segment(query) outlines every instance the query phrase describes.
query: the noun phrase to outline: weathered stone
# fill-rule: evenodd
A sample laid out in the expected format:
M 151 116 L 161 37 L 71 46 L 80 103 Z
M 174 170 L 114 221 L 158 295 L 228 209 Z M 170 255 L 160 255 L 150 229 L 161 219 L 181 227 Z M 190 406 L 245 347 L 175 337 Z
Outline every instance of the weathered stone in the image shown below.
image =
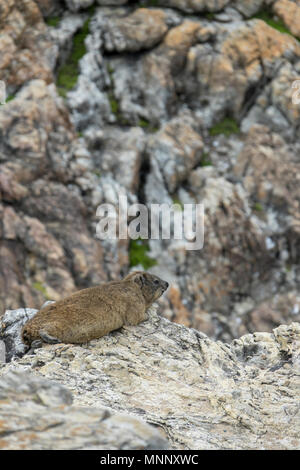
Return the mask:
M 45 18 L 51 17 L 58 14 L 59 13 L 61 13 L 62 7 L 60 0 L 34 0 L 37 4 L 42 14 Z
M 148 49 L 153 47 L 161 41 L 168 29 L 168 23 L 167 25 L 168 15 L 163 10 L 151 10 L 144 8 L 139 8 L 132 13 L 125 17 L 114 19 L 113 17 L 109 19 L 105 26 L 104 39 L 104 46 L 106 50 L 110 52 L 112 51 L 123 52 L 123 51 L 134 52 L 144 49 Z
M 25 323 L 30 319 L 36 314 L 38 310 L 34 309 L 26 308 L 21 309 L 13 310 L 7 310 L 3 316 L 1 322 L 0 335 L 3 340 L 5 345 L 6 355 L 6 361 L 10 361 L 14 357 L 23 356 L 27 349 L 21 338 L 21 330 Z
M 275 14 L 283 20 L 285 24 L 293 35 L 299 38 L 300 36 L 300 8 L 299 3 L 289 0 L 277 0 L 273 5 L 273 10 Z
M 209 0 L 159 0 L 159 4 L 164 6 L 173 7 L 188 13 L 197 12 L 214 12 L 222 10 L 231 0 L 217 0 L 213 1 Z
M 82 9 L 90 7 L 94 2 L 94 0 L 66 0 L 66 4 L 69 9 L 74 12 L 76 12 Z
M 0 53 L 0 79 L 5 82 L 9 93 L 14 93 L 21 85 L 34 78 L 44 79 L 49 84 L 53 79 L 51 64 L 52 66 L 51 56 L 54 51 L 52 42 L 49 37 L 47 29 L 37 4 L 32 0 L 11 0 L 3 2 L 5 6 L 1 6 L 0 19 L 1 38 Z
M 1 432 L 0 443 L 1 449 L 12 450 L 80 450 L 145 449 L 149 450 L 169 448 L 161 432 L 140 419 L 121 413 L 114 413 L 104 408 L 91 408 L 72 406 L 72 395 L 68 389 L 57 383 L 21 370 L 2 375 L 0 382 L 0 391 L 1 407 L 0 412 L 1 422 L 0 426 Z
M 263 20 L 253 20 L 246 22 L 237 22 L 234 28 L 229 28 L 225 36 L 216 36 L 221 38 L 220 49 L 208 43 L 192 46 L 188 52 L 186 66 L 178 82 L 181 91 L 194 108 L 202 107 L 198 114 L 202 116 L 209 125 L 220 120 L 224 117 L 224 110 L 239 119 L 246 114 L 250 106 L 254 104 L 259 93 L 269 79 L 275 77 L 276 73 L 287 58 L 293 61 L 300 57 L 300 50 L 299 43 L 292 37 L 281 33 L 267 25 Z M 292 107 L 290 102 L 281 107 L 281 112 L 285 113 Z M 298 120 L 294 118 L 292 127 L 296 128 Z M 269 105 L 273 104 L 271 98 Z
M 3 216 L 3 232 L 0 250 L 0 258 L 1 310 L 6 308 L 15 308 L 17 302 L 22 305 L 38 306 L 48 297 L 55 299 L 74 291 L 76 283 L 98 283 L 106 279 L 102 265 L 103 261 L 100 241 L 96 241 L 91 228 L 87 227 L 86 218 L 89 210 L 83 200 L 80 189 L 81 179 L 84 174 L 89 173 L 87 179 L 91 186 L 95 177 L 85 165 L 84 154 L 74 142 L 76 136 L 65 107 L 51 86 L 47 87 L 44 81 L 38 80 L 31 82 L 19 92 L 16 98 L 0 109 L 0 125 L 3 137 L 0 147 L 0 163 L 1 167 L 0 184 L 3 205 L 0 210 Z M 77 183 L 77 190 L 63 183 Z M 18 118 L 21 112 L 23 117 L 21 122 Z M 28 273 L 24 279 L 24 269 Z M 16 202 L 20 205 L 14 208 Z
M 155 160 L 162 174 L 162 178 L 166 183 L 167 190 L 171 195 L 175 192 L 183 181 L 187 178 L 193 168 L 200 162 L 202 153 L 203 145 L 202 138 L 193 128 L 193 120 L 187 115 L 172 120 L 163 126 L 161 130 L 148 140 L 147 151 L 151 165 L 152 160 Z
M 75 407 L 84 406 L 87 421 L 92 414 L 98 416 L 94 409 L 108 408 L 112 412 L 125 412 L 164 429 L 172 449 L 299 449 L 299 370 L 300 324 L 295 322 L 288 326 L 282 325 L 270 333 L 248 334 L 229 344 L 211 340 L 204 334 L 170 322 L 158 316 L 152 307 L 149 320 L 134 327 L 129 327 L 84 345 L 48 345 L 36 350 L 34 355 L 27 355 L 8 364 L 0 366 L 1 384 L 14 371 L 22 368 L 34 373 L 36 383 L 40 383 L 42 376 L 66 386 L 73 393 Z M 27 434 L 26 446 L 46 447 L 47 440 L 36 429 L 33 443 Z M 12 448 L 21 442 L 16 430 L 3 437 L 5 447 Z M 14 416 L 21 420 L 24 412 L 14 403 Z M 61 437 L 52 448 L 64 448 L 66 441 Z M 16 418 L 5 418 L 4 421 L 11 431 Z M 72 448 L 80 447 L 76 436 L 72 436 Z M 9 413 L 10 407 L 8 402 L 2 409 L 4 413 Z M 21 392 L 19 387 L 14 386 L 14 397 Z M 67 428 L 60 436 L 70 436 Z M 43 411 L 43 417 L 53 415 Z M 45 392 L 46 398 L 51 393 Z M 51 433 L 56 433 L 53 426 Z
M 276 327 L 283 323 L 290 323 L 291 318 L 295 321 L 300 322 L 300 297 L 298 293 L 294 291 L 292 291 L 286 294 L 277 294 L 271 299 L 260 304 L 247 314 L 247 330 L 251 332 L 258 331 L 264 331 L 269 330 L 271 324 Z M 245 325 L 243 330 L 246 331 Z
M 0 340 L 0 362 L 5 362 L 6 360 L 6 352 L 5 345 L 4 341 Z
M 251 17 L 252 16 L 256 13 L 262 10 L 265 4 L 267 3 L 266 0 L 240 0 L 232 2 L 232 6 L 238 10 L 240 12 L 247 18 Z
M 130 202 L 206 203 L 204 249 L 188 254 L 180 240 L 149 241 L 150 254 L 158 263 L 157 270 L 166 272 L 174 288 L 161 304 L 165 315 L 169 318 L 200 329 L 222 340 L 229 340 L 260 326 L 248 316 L 278 294 L 284 296 L 296 291 L 299 280 L 300 232 L 297 183 L 298 168 L 300 107 L 291 100 L 296 91 L 291 84 L 300 77 L 300 48 L 296 39 L 250 17 L 260 12 L 278 15 L 293 34 L 297 34 L 297 4 L 288 0 L 168 2 L 169 8 L 152 8 L 145 4 L 122 6 L 123 0 L 101 0 L 97 2 L 69 1 L 69 8 L 62 2 L 6 0 L 0 10 L 1 32 L 0 79 L 7 81 L 8 95 L 17 92 L 13 100 L 0 108 L 0 315 L 8 308 L 39 307 L 46 298 L 58 299 L 80 288 L 96 284 L 107 279 L 118 279 L 129 270 L 129 240 L 96 240 L 97 207 L 105 201 L 117 207 L 119 194 L 127 195 Z M 82 58 L 71 66 L 78 70 L 77 84 L 64 101 L 57 96 L 54 82 L 47 87 L 44 81 L 29 79 L 38 75 L 51 82 L 53 73 L 66 59 L 72 49 L 72 55 Z M 280 322 L 290 323 L 294 318 L 281 302 L 271 309 L 263 307 L 262 327 L 269 330 Z M 46 21 L 56 26 L 45 26 L 41 13 L 46 17 L 58 15 L 59 21 Z M 222 128 L 229 120 L 235 134 L 222 133 Z M 263 131 L 250 129 L 258 123 L 267 126 Z M 85 24 L 84 36 L 76 35 Z M 188 16 L 180 13 L 201 13 Z

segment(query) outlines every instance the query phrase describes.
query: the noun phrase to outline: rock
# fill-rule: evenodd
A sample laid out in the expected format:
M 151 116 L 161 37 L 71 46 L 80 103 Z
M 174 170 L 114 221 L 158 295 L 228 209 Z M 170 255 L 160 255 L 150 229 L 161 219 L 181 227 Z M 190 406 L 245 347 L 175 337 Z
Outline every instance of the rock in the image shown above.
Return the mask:
M 72 113 L 72 120 L 76 129 L 80 132 L 83 131 L 89 127 L 100 129 L 104 127 L 105 122 L 112 120 L 111 107 L 107 95 L 99 90 L 93 81 L 91 81 L 86 75 L 80 75 L 75 89 L 68 93 L 68 100 L 69 108 Z
M 84 9 L 90 7 L 94 2 L 94 0 L 66 0 L 66 4 L 67 6 L 72 12 L 76 12 L 80 10 L 80 9 Z
M 30 80 L 36 78 L 42 79 L 49 83 L 53 81 L 51 56 L 54 52 L 53 45 L 49 36 L 48 31 L 37 4 L 32 0 L 10 0 L 5 2 L 5 6 L 1 8 L 0 17 L 1 40 L 0 53 L 0 79 L 6 83 L 7 90 L 9 94 L 14 94 L 19 87 Z
M 247 18 L 248 18 L 252 16 L 262 10 L 266 2 L 266 0 L 240 0 L 238 1 L 233 3 L 234 8 L 236 9 L 241 13 Z
M 27 349 L 22 341 L 21 336 L 21 330 L 25 323 L 30 319 L 39 311 L 35 309 L 25 308 L 15 310 L 7 310 L 4 314 L 2 318 L 1 323 L 0 336 L 3 341 L 5 346 L 6 356 L 3 361 L 9 361 L 15 357 L 19 357 L 23 356 Z
M 11 450 L 47 450 L 51 449 L 60 450 L 95 450 L 114 449 L 123 450 L 144 449 L 151 450 L 168 448 L 167 443 L 160 431 L 145 423 L 141 419 L 120 413 L 114 413 L 104 408 L 92 408 L 72 406 L 72 395 L 68 389 L 60 384 L 30 373 L 21 370 L 10 372 L 1 377 L 0 384 L 0 397 L 2 405 L 0 413 L 1 421 L 0 445 L 2 449 Z
M 36 314 L 38 310 L 29 308 L 23 308 L 15 310 L 7 310 L 2 317 L 0 331 L 1 344 L 3 339 L 3 344 L 4 348 L 2 350 L 4 354 L 4 358 L 3 362 L 9 362 L 14 358 L 23 356 L 28 349 L 24 344 L 21 338 L 21 330 L 25 323 L 29 320 Z M 41 309 L 50 303 L 54 301 L 46 301 L 41 307 Z
M 172 120 L 165 124 L 160 131 L 156 133 L 153 137 L 148 139 L 147 152 L 149 156 L 150 164 L 154 160 L 159 169 L 162 174 L 162 179 L 166 182 L 166 186 L 169 193 L 173 194 L 188 176 L 193 168 L 200 162 L 203 148 L 203 142 L 201 137 L 193 128 L 193 120 L 187 115 Z
M 163 429 L 168 436 L 170 448 L 176 449 L 299 449 L 299 413 L 298 400 L 300 356 L 300 324 L 281 325 L 270 333 L 260 333 L 248 334 L 227 344 L 211 340 L 204 334 L 169 321 L 158 316 L 154 307 L 149 310 L 149 320 L 137 326 L 129 327 L 83 345 L 70 345 L 64 344 L 48 345 L 36 350 L 34 355 L 26 355 L 6 365 L 0 365 L 1 384 L 16 370 L 25 369 L 33 373 L 36 381 L 40 381 L 42 376 L 67 387 L 74 397 L 74 407 L 85 407 L 85 419 L 104 407 L 112 413 L 127 413 Z M 4 437 L 6 447 L 13 447 L 18 442 L 13 432 Z M 35 446 L 45 445 L 42 437 L 35 437 Z M 57 441 L 56 447 L 64 448 L 65 442 Z M 20 394 L 20 389 L 14 385 L 14 395 Z M 4 419 L 6 426 L 11 425 L 11 419 Z M 74 436 L 73 448 L 79 447 Z
M 120 185 L 127 190 L 125 192 L 135 194 L 139 188 L 140 168 L 141 168 L 146 141 L 145 135 L 142 129 L 138 127 L 132 127 L 128 129 L 117 129 L 113 127 L 106 127 L 103 131 L 95 130 L 86 134 L 87 145 L 94 158 L 95 166 L 102 176 L 109 176 Z
M 299 3 L 288 0 L 279 0 L 274 2 L 273 6 L 273 10 L 276 15 L 283 20 L 283 21 L 292 34 L 297 37 L 300 37 L 300 8 Z
M 161 10 L 155 9 L 151 10 L 144 8 L 139 8 L 124 18 L 114 18 L 113 16 L 106 21 L 104 36 L 104 46 L 106 50 L 110 52 L 114 51 L 118 52 L 122 52 L 126 51 L 131 52 L 136 52 L 143 49 L 148 49 L 153 47 L 160 42 L 168 30 L 168 14 Z
M 246 114 L 267 82 L 276 79 L 277 71 L 288 61 L 295 62 L 300 55 L 299 43 L 292 37 L 281 33 L 267 25 L 263 20 L 253 20 L 246 22 L 235 22 L 234 28 L 223 25 L 223 35 L 219 29 L 220 49 L 208 43 L 192 46 L 187 55 L 187 60 L 183 75 L 178 79 L 181 91 L 193 108 L 198 108 L 202 103 L 202 109 L 197 113 L 211 125 L 217 121 L 216 116 L 221 120 L 222 113 L 226 108 L 226 114 L 234 116 L 238 121 Z M 280 109 L 282 114 L 287 114 L 290 106 L 287 101 Z M 273 98 L 271 94 L 268 105 L 272 105 Z M 296 128 L 297 117 L 293 122 L 293 129 Z M 293 75 L 292 66 L 289 75 Z
M 44 18 L 46 18 L 54 16 L 60 13 L 61 13 L 61 5 L 59 0 L 35 0 Z
M 6 352 L 5 345 L 4 341 L 0 340 L 0 362 L 6 362 Z
M 208 0 L 159 0 L 159 5 L 176 8 L 183 11 L 188 13 L 199 12 L 216 12 L 222 10 L 231 0 L 218 0 L 214 1 Z
M 54 67 L 57 69 L 60 65 L 64 64 L 72 50 L 74 34 L 82 27 L 87 18 L 87 15 L 82 15 L 74 13 L 65 13 L 59 20 L 58 24 L 54 27 L 49 27 L 49 34 L 53 43 L 55 44 L 56 48 L 56 54 L 53 58 L 54 62 Z
M 97 233 L 97 208 L 101 203 L 110 202 L 117 208 L 120 193 L 126 195 L 130 203 L 205 204 L 205 233 L 203 249 L 188 253 L 182 240 L 149 240 L 150 255 L 159 263 L 153 268 L 165 273 L 173 287 L 168 297 L 159 302 L 166 317 L 204 331 L 216 338 L 226 341 L 261 328 L 270 330 L 281 322 L 290 323 L 295 318 L 282 302 L 269 306 L 275 295 L 287 296 L 296 291 L 299 284 L 300 229 L 297 187 L 300 107 L 291 101 L 296 90 L 291 84 L 300 77 L 300 44 L 291 34 L 297 34 L 297 4 L 288 0 L 191 1 L 179 0 L 160 0 L 155 8 L 143 3 L 134 6 L 123 0 L 74 1 L 62 2 L 43 0 L 6 0 L 1 10 L 0 80 L 5 80 L 10 101 L 0 108 L 0 313 L 23 306 L 37 308 L 48 298 L 56 300 L 77 290 L 109 279 L 119 279 L 131 269 L 130 240 L 100 240 Z M 78 76 L 77 83 L 64 100 L 57 96 L 55 81 L 59 67 L 67 60 L 72 48 L 73 73 Z M 289 28 L 290 36 L 277 31 L 275 14 Z M 264 10 L 266 21 L 251 18 Z M 260 325 L 256 314 L 250 321 L 251 312 L 263 312 Z M 258 124 L 265 126 L 262 131 L 252 127 Z
M 282 234 L 292 232 L 297 239 L 297 234 L 299 201 L 299 187 L 297 175 L 299 172 L 299 163 L 295 157 L 292 147 L 288 147 L 285 142 L 279 135 L 268 132 L 268 128 L 261 126 L 254 126 L 249 133 L 245 145 L 239 155 L 234 170 L 235 174 L 239 176 L 243 175 L 243 184 L 252 200 L 274 210 L 276 214 L 270 234 L 275 239 Z M 286 262 L 293 261 L 288 257 L 283 260 Z M 260 206 L 261 210 L 263 211 L 263 206 Z M 294 244 L 298 243 L 295 239 Z M 285 220 L 284 224 L 281 223 Z
M 128 0 L 96 0 L 98 5 L 105 6 L 109 6 L 116 5 L 114 6 L 123 5 L 129 2 L 128 1 Z
M 292 291 L 285 294 L 277 294 L 269 300 L 263 302 L 247 314 L 247 328 L 249 332 L 260 331 L 267 331 L 272 323 L 275 327 L 281 324 L 290 322 L 292 317 L 295 322 L 300 322 L 300 297 L 298 293 L 294 291 Z
M 15 99 L 0 109 L 0 124 L 3 134 L 0 147 L 0 165 L 1 169 L 0 184 L 1 195 L 0 210 L 4 223 L 1 237 L 0 254 L 1 316 L 5 308 L 14 308 L 19 303 L 38 307 L 47 298 L 57 299 L 74 291 L 77 283 L 98 283 L 106 279 L 102 263 L 102 251 L 100 241 L 95 240 L 93 228 L 86 225 L 88 210 L 80 190 L 87 191 L 87 187 L 92 187 L 96 177 L 87 165 L 89 155 L 86 149 L 82 149 L 76 139 L 76 135 L 65 106 L 52 87 L 47 85 L 41 79 L 31 82 L 19 92 Z M 22 275 L 27 268 L 26 280 Z M 17 118 L 21 113 L 23 117 L 21 121 Z

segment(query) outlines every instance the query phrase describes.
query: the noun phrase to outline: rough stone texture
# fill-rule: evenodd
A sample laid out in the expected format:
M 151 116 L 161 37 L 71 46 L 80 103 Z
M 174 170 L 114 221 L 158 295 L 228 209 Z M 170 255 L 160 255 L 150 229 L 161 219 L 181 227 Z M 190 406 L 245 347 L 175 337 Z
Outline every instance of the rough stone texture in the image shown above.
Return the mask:
M 101 408 L 82 407 L 72 406 L 72 395 L 69 390 L 60 384 L 59 384 L 21 370 L 8 373 L 1 377 L 0 384 L 0 397 L 1 401 L 0 412 L 0 449 L 5 450 L 92 450 L 106 449 L 108 450 L 167 449 L 167 443 L 160 431 L 148 425 L 138 418 L 120 413 L 113 413 L 107 409 Z
M 203 148 L 203 143 L 200 135 L 192 127 L 194 123 L 192 119 L 187 115 L 170 121 L 158 132 L 153 137 L 148 139 L 147 151 L 152 167 L 158 167 L 169 193 L 172 194 L 177 190 L 182 182 L 186 179 L 193 168 L 200 162 Z M 152 193 L 152 189 L 147 189 Z
M 114 412 L 125 412 L 164 429 L 172 449 L 296 449 L 300 446 L 299 438 L 300 336 L 300 324 L 281 325 L 271 333 L 260 333 L 248 334 L 227 344 L 212 340 L 202 333 L 171 322 L 157 315 L 155 308 L 149 310 L 149 320 L 135 327 L 128 327 L 82 346 L 61 344 L 49 345 L 35 351 L 35 355 L 27 355 L 8 364 L 0 366 L 1 383 L 15 370 L 31 371 L 39 382 L 41 375 L 65 386 L 73 393 L 75 406 L 94 407 L 86 410 L 87 420 L 101 412 L 95 410 L 105 407 Z M 34 437 L 26 442 L 28 447 L 41 445 L 45 440 L 37 429 Z M 16 433 L 10 433 L 4 438 L 6 447 L 20 445 L 20 439 L 16 442 Z M 7 418 L 5 427 L 11 430 L 11 420 Z M 8 405 L 3 404 L 1 410 L 5 413 Z M 74 435 L 73 449 L 78 445 Z M 63 446 L 65 441 L 59 441 L 56 446 Z M 13 420 L 24 419 L 20 408 L 20 417 Z
M 66 4 L 69 9 L 74 12 L 76 12 L 82 9 L 90 7 L 94 2 L 94 0 L 66 0 Z
M 205 237 L 203 250 L 189 254 L 177 240 L 151 241 L 149 254 L 159 263 L 152 269 L 163 274 L 172 285 L 167 297 L 159 301 L 165 317 L 201 330 L 216 338 L 228 341 L 249 331 L 266 329 L 298 319 L 289 300 L 296 294 L 300 280 L 299 249 L 299 196 L 298 191 L 300 106 L 292 103 L 292 82 L 300 78 L 300 46 L 294 35 L 298 35 L 298 3 L 290 0 L 185 1 L 160 0 L 154 8 L 143 2 L 138 4 L 121 0 L 76 1 L 62 2 L 43 0 L 6 0 L 1 3 L 0 79 L 7 81 L 9 95 L 16 97 L 0 109 L 0 316 L 7 308 L 38 308 L 46 298 L 58 299 L 79 288 L 94 285 L 103 280 L 120 278 L 129 271 L 129 240 L 96 240 L 97 206 L 106 201 L 117 207 L 119 194 L 127 194 L 130 202 L 205 203 Z M 83 38 L 86 52 L 74 67 L 73 76 L 78 70 L 78 81 L 64 102 L 55 93 L 56 70 L 68 57 L 74 43 L 73 38 L 89 17 L 89 34 Z M 293 35 L 284 34 L 251 16 L 263 11 L 278 15 Z M 230 135 L 217 134 L 209 129 L 224 118 L 234 118 L 242 132 Z M 47 27 L 42 20 L 53 15 L 59 16 L 58 25 Z M 277 294 L 288 303 L 277 302 Z
M 168 30 L 168 23 L 167 25 L 168 16 L 163 10 L 149 10 L 145 8 L 139 8 L 124 18 L 110 18 L 106 23 L 104 35 L 104 46 L 106 50 L 110 52 L 114 51 L 118 52 L 122 52 L 126 51 L 131 52 L 136 52 L 142 49 L 148 49 L 153 47 L 158 44 Z
M 285 0 L 279 0 L 274 3 L 273 7 L 273 11 L 280 17 L 288 28 L 291 33 L 297 37 L 300 37 L 300 7 L 299 2 L 295 1 Z
M 4 362 L 9 361 L 15 357 L 22 357 L 25 353 L 27 349 L 21 338 L 21 330 L 25 323 L 29 320 L 36 314 L 38 310 L 34 309 L 24 308 L 23 309 L 11 310 L 7 310 L 3 316 L 1 321 L 0 336 L 1 340 L 3 340 L 5 349 L 4 350 Z
M 216 12 L 222 10 L 231 0 L 217 0 L 213 1 L 209 0 L 159 0 L 159 4 L 164 6 L 173 7 L 188 13 L 197 12 Z
M 16 98 L 0 110 L 0 124 L 2 136 L 0 150 L 0 187 L 2 200 L 0 204 L 1 224 L 0 264 L 1 310 L 5 306 L 15 308 L 17 304 L 27 306 L 39 306 L 46 297 L 56 299 L 75 290 L 77 284 L 88 285 L 92 282 L 98 283 L 106 279 L 102 264 L 102 251 L 100 242 L 95 240 L 86 223 L 88 209 L 84 202 L 80 189 L 87 183 L 81 180 L 86 172 L 89 183 L 99 180 L 92 172 L 87 170 L 88 153 L 77 144 L 72 144 L 75 134 L 62 101 L 56 95 L 52 87 L 39 80 L 30 83 L 20 91 Z M 22 113 L 22 120 L 17 119 Z
M 1 32 L 0 55 L 0 80 L 4 80 L 9 93 L 14 93 L 18 88 L 29 80 L 36 78 L 42 79 L 49 83 L 53 80 L 52 69 L 53 62 L 52 57 L 55 50 L 54 46 L 49 37 L 47 29 L 37 4 L 32 0 L 5 0 L 1 2 L 0 17 L 0 28 Z
M 62 11 L 62 6 L 60 0 L 34 0 L 35 2 L 38 6 L 43 16 L 43 17 L 48 18 L 46 17 L 51 17 L 54 15 L 60 14 Z

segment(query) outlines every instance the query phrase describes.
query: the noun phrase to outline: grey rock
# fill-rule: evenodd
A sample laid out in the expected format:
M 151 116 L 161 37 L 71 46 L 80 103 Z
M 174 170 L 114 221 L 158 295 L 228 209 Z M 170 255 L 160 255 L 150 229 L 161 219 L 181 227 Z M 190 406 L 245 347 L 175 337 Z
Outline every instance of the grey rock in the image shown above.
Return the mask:
M 4 341 L 0 340 L 0 362 L 6 362 L 6 350 Z
M 80 9 L 84 9 L 90 7 L 94 2 L 94 0 L 66 0 L 66 4 L 67 6 L 72 12 L 76 12 L 80 10 Z
M 6 360 L 9 361 L 14 357 L 18 356 L 22 356 L 28 348 L 23 344 L 21 337 L 21 330 L 24 324 L 36 314 L 37 310 L 28 308 L 22 308 L 15 310 L 7 310 L 2 317 L 2 321 L 0 334 L 3 341 L 5 345 L 6 353 Z
M 217 0 L 213 1 L 207 0 L 159 0 L 159 4 L 164 6 L 176 8 L 183 11 L 188 13 L 199 12 L 204 12 L 208 11 L 210 12 L 219 11 L 225 7 L 231 0 Z
M 0 416 L 1 421 L 0 428 L 1 432 L 0 443 L 2 449 L 11 450 L 25 449 L 30 450 L 73 450 L 128 449 L 167 449 L 168 445 L 161 432 L 136 417 L 120 413 L 114 413 L 102 407 L 96 408 L 72 406 L 73 396 L 66 387 L 20 368 L 1 377 L 0 382 L 0 397 L 1 401 Z
M 85 75 L 80 75 L 75 89 L 68 93 L 68 105 L 71 112 L 72 120 L 76 129 L 79 131 L 83 131 L 89 127 L 95 127 L 99 128 L 103 127 L 105 121 L 109 121 L 111 116 L 111 108 L 106 94 L 100 91 L 96 84 Z
M 96 0 L 97 4 L 101 6 L 116 6 L 123 5 L 128 3 L 128 0 Z
M 50 28 L 50 37 L 52 41 L 56 46 L 57 50 L 55 65 L 58 66 L 64 63 L 68 57 L 71 51 L 73 43 L 73 37 L 76 32 L 82 27 L 87 17 L 86 15 L 82 15 L 73 13 L 66 12 L 57 26 L 54 28 Z
M 3 408 L 5 429 L 9 431 L 3 438 L 2 448 L 14 448 L 24 444 L 29 448 L 75 448 L 100 447 L 102 442 L 104 448 L 137 448 L 138 441 L 143 449 L 150 443 L 141 437 L 133 442 L 130 432 L 128 445 L 119 436 L 103 443 L 103 437 L 108 438 L 107 430 L 112 422 L 120 422 L 111 415 L 125 413 L 151 423 L 165 431 L 172 449 L 295 449 L 300 447 L 299 391 L 300 381 L 300 324 L 281 325 L 270 333 L 260 333 L 248 334 L 227 344 L 212 340 L 202 333 L 171 322 L 157 315 L 156 308 L 152 307 L 149 311 L 149 320 L 135 327 L 127 327 L 84 345 L 59 344 L 47 345 L 8 364 L 0 366 L 1 381 L 6 380 L 7 375 L 21 368 L 33 372 L 37 381 L 43 377 L 67 387 L 73 396 L 74 408 L 56 409 L 54 416 L 43 407 L 43 419 L 40 413 L 39 399 L 35 404 L 33 414 L 31 406 L 19 406 L 14 398 L 13 407 L 8 403 Z M 32 439 L 25 432 L 25 441 L 21 440 L 15 422 L 24 423 L 24 415 L 30 413 L 29 424 L 38 422 L 45 431 L 41 433 L 31 424 L 28 429 L 36 431 Z M 73 425 L 69 428 L 69 421 L 81 424 L 77 435 L 72 433 Z M 109 419 L 102 422 L 103 408 L 109 409 Z M 13 383 L 14 397 L 23 391 Z M 49 428 L 49 422 L 56 423 L 57 427 Z M 91 428 L 96 440 L 91 442 Z M 157 429 L 153 440 L 157 444 Z M 81 412 L 77 407 L 86 407 Z

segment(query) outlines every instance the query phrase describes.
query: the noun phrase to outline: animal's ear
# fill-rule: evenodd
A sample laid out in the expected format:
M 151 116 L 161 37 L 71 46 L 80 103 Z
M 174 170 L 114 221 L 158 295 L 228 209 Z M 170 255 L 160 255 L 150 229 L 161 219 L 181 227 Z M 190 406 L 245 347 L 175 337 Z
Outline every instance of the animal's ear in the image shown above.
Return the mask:
M 133 280 L 135 282 L 141 287 L 143 286 L 145 282 L 144 273 L 141 273 L 139 272 L 134 275 Z

